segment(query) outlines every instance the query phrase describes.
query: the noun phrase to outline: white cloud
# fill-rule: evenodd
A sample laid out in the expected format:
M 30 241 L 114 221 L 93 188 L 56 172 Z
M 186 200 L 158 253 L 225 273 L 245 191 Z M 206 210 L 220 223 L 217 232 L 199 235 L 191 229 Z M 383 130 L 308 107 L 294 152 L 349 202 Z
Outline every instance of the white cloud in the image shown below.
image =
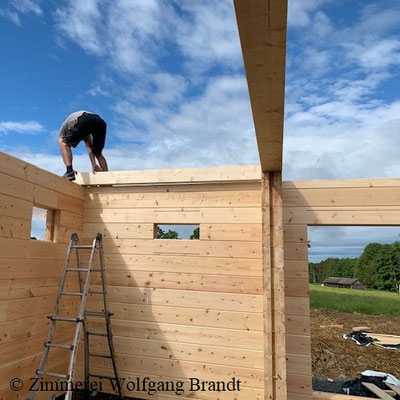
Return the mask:
M 155 45 L 169 38 L 168 29 L 172 26 L 169 20 L 170 8 L 160 0 L 118 0 L 111 2 L 96 0 L 81 1 L 77 0 L 68 0 L 66 5 L 56 10 L 55 15 L 59 30 L 89 53 L 104 57 L 109 66 L 122 73 L 141 74 L 146 69 L 151 67 L 160 54 L 160 48 Z
M 162 69 L 159 61 L 162 57 L 171 55 L 166 52 L 176 51 L 178 58 L 183 54 L 183 64 L 191 73 L 191 79 L 201 80 L 202 76 L 198 76 L 217 65 L 221 65 L 234 71 L 241 69 L 243 65 L 233 5 L 230 0 L 211 0 L 207 2 L 192 2 L 185 0 L 175 0 L 171 3 L 160 0 L 117 0 L 111 3 L 98 0 L 90 0 L 83 2 L 79 0 L 68 0 L 65 6 L 60 7 L 55 13 L 58 28 L 63 35 L 74 41 L 86 51 L 102 57 L 109 66 L 122 74 L 128 73 L 145 77 L 147 73 L 153 75 L 159 72 L 170 72 Z
M 396 69 L 400 63 L 400 44 L 395 33 L 400 19 L 400 5 L 387 2 L 385 7 L 368 5 L 354 16 L 351 26 L 343 27 L 323 13 L 324 1 L 293 2 L 303 9 L 296 11 L 305 18 L 294 23 L 296 28 L 289 37 L 289 68 L 287 82 L 284 154 L 284 179 L 319 179 L 399 176 L 400 166 L 395 149 L 400 145 L 400 106 L 399 95 L 392 100 L 386 100 L 386 93 L 382 93 L 382 86 L 395 79 Z M 324 24 L 328 27 L 320 31 Z
M 75 0 L 77 1 L 71 0 L 68 7 L 59 9 L 56 10 L 55 15 L 58 22 L 59 29 L 71 39 L 79 44 L 86 51 L 96 54 L 102 54 L 105 50 L 102 45 L 102 41 L 98 35 L 97 31 L 101 25 L 100 22 L 102 17 L 99 7 L 99 0 L 87 0 L 83 1 Z
M 42 10 L 40 6 L 39 5 L 40 0 L 11 0 L 11 5 L 19 12 L 24 14 L 32 12 L 33 13 L 39 16 L 42 15 Z
M 205 70 L 216 64 L 222 65 L 226 68 L 237 70 L 243 67 L 239 38 L 234 10 L 231 0 L 212 0 L 205 2 L 201 2 L 182 0 L 175 0 L 183 12 L 189 15 L 189 17 L 181 19 L 176 30 L 177 42 L 186 58 L 190 68 L 196 71 Z
M 336 257 L 340 258 L 345 257 L 355 258 L 361 255 L 366 245 L 373 242 L 382 243 L 392 243 L 399 240 L 400 232 L 400 227 L 373 227 L 369 226 L 359 227 L 333 227 L 335 226 L 325 227 L 309 227 L 308 232 L 308 238 L 310 241 L 311 247 L 309 251 L 309 260 L 312 262 L 317 262 L 329 257 Z
M 21 22 L 18 13 L 14 11 L 12 11 L 8 9 L 1 9 L 0 7 L 0 16 L 5 18 L 17 25 L 21 25 Z
M 39 4 L 41 0 L 10 0 L 0 8 L 0 16 L 8 19 L 12 22 L 17 25 L 21 25 L 20 15 L 32 13 L 38 16 L 41 16 L 43 12 Z
M 349 55 L 355 58 L 362 67 L 368 69 L 379 69 L 388 67 L 392 65 L 400 65 L 400 41 L 393 39 L 384 39 L 379 41 L 353 45 L 349 45 Z
M 288 15 L 289 25 L 292 27 L 299 27 L 303 28 L 309 26 L 312 21 L 312 15 L 321 5 L 329 2 L 331 0 L 290 0 L 288 6 Z
M 44 129 L 43 125 L 36 121 L 0 121 L 0 134 L 6 134 L 10 132 L 21 133 L 31 134 L 35 134 L 43 131 Z
M 111 97 L 111 95 L 108 91 L 103 89 L 100 85 L 94 85 L 86 92 L 89 94 L 94 97 L 100 96 L 103 97 Z

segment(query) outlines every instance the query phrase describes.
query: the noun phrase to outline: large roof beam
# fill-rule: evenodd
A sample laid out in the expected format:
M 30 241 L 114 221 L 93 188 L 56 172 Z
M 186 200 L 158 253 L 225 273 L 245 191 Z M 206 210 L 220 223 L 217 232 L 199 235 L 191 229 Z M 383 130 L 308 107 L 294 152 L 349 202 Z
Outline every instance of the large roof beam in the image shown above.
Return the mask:
M 282 164 L 283 132 L 284 110 L 286 42 L 287 18 L 287 0 L 234 0 L 235 8 L 245 67 L 260 158 L 262 171 L 282 171 Z

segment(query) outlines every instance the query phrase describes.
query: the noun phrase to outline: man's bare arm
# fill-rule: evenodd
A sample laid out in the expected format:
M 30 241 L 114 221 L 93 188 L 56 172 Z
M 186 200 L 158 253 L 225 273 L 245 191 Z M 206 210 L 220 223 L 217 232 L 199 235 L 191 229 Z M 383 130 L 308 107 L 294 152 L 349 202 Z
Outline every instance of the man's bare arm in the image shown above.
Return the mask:
M 97 155 L 96 156 L 96 157 L 99 163 L 102 170 L 103 171 L 108 171 L 108 166 L 105 157 L 101 154 Z
M 99 166 L 97 165 L 96 158 L 93 153 L 92 149 L 93 143 L 92 145 L 92 140 L 90 136 L 88 136 L 85 140 L 85 144 L 88 154 L 90 160 L 92 165 L 92 168 L 93 172 L 99 172 L 104 170 Z

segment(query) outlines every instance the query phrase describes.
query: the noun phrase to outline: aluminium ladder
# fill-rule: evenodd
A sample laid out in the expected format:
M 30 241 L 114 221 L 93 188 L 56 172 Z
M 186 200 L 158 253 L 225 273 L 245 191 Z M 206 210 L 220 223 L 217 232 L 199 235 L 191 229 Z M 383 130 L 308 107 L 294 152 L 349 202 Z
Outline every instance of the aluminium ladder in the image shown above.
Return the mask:
M 115 380 L 115 387 L 117 388 L 120 399 L 123 399 L 122 387 L 116 364 L 112 337 L 111 323 L 110 318 L 112 313 L 108 311 L 107 294 L 102 237 L 100 233 L 96 234 L 94 239 L 92 245 L 80 245 L 78 236 L 75 232 L 71 237 L 56 299 L 56 302 L 53 314 L 48 317 L 50 320 L 50 325 L 39 367 L 36 373 L 36 379 L 29 396 L 29 400 L 33 400 L 38 392 L 39 379 L 43 376 L 47 376 L 64 379 L 67 386 L 67 390 L 65 396 L 65 400 L 72 400 L 72 385 L 75 368 L 75 364 L 81 331 L 84 333 L 85 367 L 85 388 L 88 388 L 90 377 L 95 378 Z M 69 359 L 69 365 L 67 374 L 61 374 L 45 370 L 47 361 L 51 348 L 59 348 L 69 350 L 70 354 Z M 61 344 L 53 343 L 53 338 L 55 331 L 57 321 L 76 323 L 72 344 Z M 74 318 L 63 316 L 59 316 L 60 302 L 62 296 L 78 296 L 80 300 L 78 315 Z M 90 357 L 96 357 L 107 358 L 111 360 L 114 374 L 113 377 L 90 373 Z M 107 337 L 108 341 L 108 345 L 109 355 L 92 353 L 89 348 L 89 336 L 98 336 Z M 98 312 L 86 310 L 86 302 L 88 294 L 93 294 L 102 295 L 104 311 Z M 64 290 L 67 274 L 69 272 L 78 272 L 80 292 L 68 292 Z M 88 326 L 88 317 L 103 317 L 105 320 L 106 332 L 102 333 L 89 331 Z M 102 291 L 96 291 L 90 290 L 90 281 L 92 272 L 101 273 Z M 79 250 L 91 250 L 87 268 L 81 268 L 80 254 Z M 69 268 L 71 254 L 73 250 L 76 250 L 77 264 L 77 268 Z M 92 266 L 96 250 L 98 250 L 100 258 L 100 268 L 95 270 Z M 83 279 L 81 273 L 87 273 Z

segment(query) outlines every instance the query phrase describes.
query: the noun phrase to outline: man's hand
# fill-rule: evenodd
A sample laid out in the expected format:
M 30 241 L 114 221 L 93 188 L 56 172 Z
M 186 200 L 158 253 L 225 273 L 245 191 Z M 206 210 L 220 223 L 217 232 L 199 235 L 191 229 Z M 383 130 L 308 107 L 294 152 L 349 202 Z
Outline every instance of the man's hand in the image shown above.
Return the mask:
M 93 166 L 93 173 L 100 172 L 102 172 L 103 171 L 101 167 L 96 164 L 94 165 Z

